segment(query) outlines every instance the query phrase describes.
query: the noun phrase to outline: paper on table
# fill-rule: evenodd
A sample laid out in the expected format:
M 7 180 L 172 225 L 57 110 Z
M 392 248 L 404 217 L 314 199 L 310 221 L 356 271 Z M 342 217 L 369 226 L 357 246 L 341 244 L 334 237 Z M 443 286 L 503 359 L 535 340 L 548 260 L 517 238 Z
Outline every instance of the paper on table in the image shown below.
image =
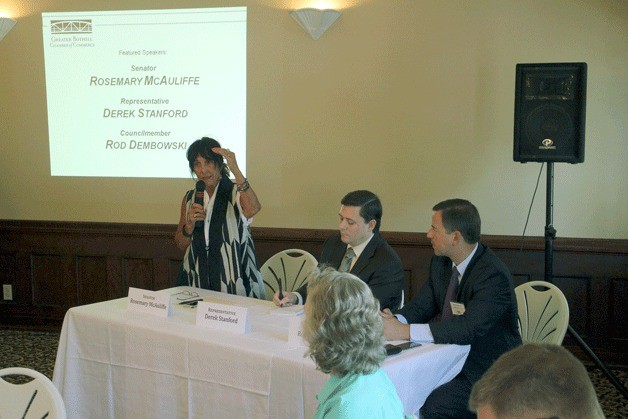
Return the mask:
M 235 302 L 225 300 L 223 299 L 211 297 L 205 297 L 201 300 L 205 302 L 220 304 L 236 306 L 237 304 L 233 303 Z
M 282 307 L 278 307 L 272 310 L 271 309 L 271 314 L 283 315 L 288 316 L 296 316 L 304 313 L 304 309 L 303 305 L 294 305 L 292 306 Z

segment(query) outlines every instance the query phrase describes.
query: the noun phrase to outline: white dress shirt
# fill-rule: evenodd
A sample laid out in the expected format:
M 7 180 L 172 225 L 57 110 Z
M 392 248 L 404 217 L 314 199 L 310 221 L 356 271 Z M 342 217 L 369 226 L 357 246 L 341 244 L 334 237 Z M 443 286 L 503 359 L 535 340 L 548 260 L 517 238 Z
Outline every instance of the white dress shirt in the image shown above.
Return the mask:
M 410 339 L 413 341 L 428 342 L 433 343 L 434 339 L 430 329 L 429 324 L 410 324 Z M 469 263 L 478 248 L 478 244 L 476 243 L 474 248 L 464 261 L 456 266 L 452 261 L 452 269 L 456 267 L 459 273 L 458 280 L 460 282 Z M 399 321 L 407 325 L 408 323 L 404 316 L 397 314 L 396 316 Z

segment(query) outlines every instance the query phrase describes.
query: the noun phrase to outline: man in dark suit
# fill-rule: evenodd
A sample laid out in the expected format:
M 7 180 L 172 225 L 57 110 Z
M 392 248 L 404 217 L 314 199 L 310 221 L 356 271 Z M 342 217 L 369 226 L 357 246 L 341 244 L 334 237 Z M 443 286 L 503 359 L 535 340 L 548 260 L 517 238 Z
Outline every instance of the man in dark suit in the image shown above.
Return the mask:
M 380 302 L 380 308 L 396 309 L 400 305 L 404 279 L 404 275 L 401 261 L 397 254 L 381 236 L 379 232 L 382 214 L 382 206 L 378 197 L 370 191 L 360 190 L 348 193 L 341 201 L 339 232 L 327 240 L 324 244 L 319 263 L 331 266 L 337 269 L 349 272 L 357 276 L 369 285 L 374 295 Z M 307 284 L 295 291 L 283 294 L 283 299 L 279 299 L 279 293 L 275 294 L 273 300 L 277 305 L 285 306 L 304 302 L 307 297 Z
M 384 319 L 384 334 L 388 340 L 407 340 L 432 342 L 442 344 L 470 345 L 470 351 L 462 370 L 453 380 L 435 389 L 428 397 L 420 412 L 422 418 L 451 417 L 459 418 L 476 417 L 468 409 L 468 401 L 472 386 L 500 355 L 521 344 L 517 320 L 517 306 L 512 278 L 508 269 L 488 247 L 479 243 L 481 221 L 476 207 L 468 201 L 460 199 L 451 199 L 437 204 L 433 209 L 432 224 L 427 234 L 435 253 L 431 261 L 429 278 L 417 296 L 394 315 L 388 309 L 381 312 Z

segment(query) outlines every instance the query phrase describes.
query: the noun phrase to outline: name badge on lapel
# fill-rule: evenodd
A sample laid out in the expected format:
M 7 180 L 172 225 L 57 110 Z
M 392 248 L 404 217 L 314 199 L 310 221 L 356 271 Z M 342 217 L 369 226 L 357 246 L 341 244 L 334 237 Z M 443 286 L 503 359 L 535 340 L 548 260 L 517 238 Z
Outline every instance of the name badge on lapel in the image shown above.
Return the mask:
M 465 307 L 463 303 L 459 303 L 451 301 L 450 303 L 452 314 L 455 315 L 459 316 L 464 314 L 465 312 Z

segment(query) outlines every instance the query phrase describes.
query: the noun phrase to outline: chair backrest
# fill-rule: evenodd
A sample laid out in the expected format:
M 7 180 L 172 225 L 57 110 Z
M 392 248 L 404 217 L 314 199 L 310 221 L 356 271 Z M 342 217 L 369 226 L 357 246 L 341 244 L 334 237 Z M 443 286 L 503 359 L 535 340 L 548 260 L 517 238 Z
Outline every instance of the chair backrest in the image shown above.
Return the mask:
M 567 301 L 560 289 L 551 283 L 543 281 L 532 281 L 517 286 L 515 291 L 518 307 L 520 334 L 524 343 L 534 342 L 539 343 L 550 343 L 560 345 L 562 342 L 569 324 L 569 309 Z
M 15 367 L 0 370 L 0 418 L 35 418 L 66 419 L 66 412 L 64 402 L 59 392 L 50 379 L 44 375 L 32 369 Z M 3 378 L 8 375 L 29 377 L 33 380 L 27 381 L 16 377 L 10 382 Z
M 277 253 L 267 260 L 262 266 L 260 270 L 264 283 L 266 291 L 266 299 L 272 300 L 274 293 L 279 290 L 280 284 L 283 291 L 293 291 L 297 289 L 305 283 L 308 275 L 317 264 L 316 258 L 308 252 L 300 249 L 289 249 Z

